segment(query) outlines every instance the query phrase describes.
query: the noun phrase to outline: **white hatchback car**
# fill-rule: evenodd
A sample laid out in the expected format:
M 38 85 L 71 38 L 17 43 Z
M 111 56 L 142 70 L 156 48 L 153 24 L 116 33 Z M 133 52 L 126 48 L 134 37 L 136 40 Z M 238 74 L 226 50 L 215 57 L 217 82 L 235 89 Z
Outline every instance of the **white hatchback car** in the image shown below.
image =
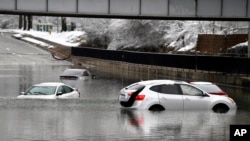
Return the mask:
M 236 104 L 232 98 L 228 97 L 221 96 L 209 94 L 201 89 L 183 81 L 165 80 L 149 80 L 147 81 L 143 81 L 132 84 L 124 88 L 120 91 L 119 99 L 120 103 L 123 108 L 134 109 L 162 110 L 172 109 L 191 110 L 213 110 L 214 112 L 225 113 L 231 110 L 236 110 L 237 108 Z
M 79 98 L 80 96 L 80 94 L 76 88 L 73 88 L 63 83 L 57 82 L 48 82 L 46 83 L 42 83 L 31 86 L 26 92 L 21 92 L 23 93 L 16 98 L 21 99 L 58 99 L 75 98 Z

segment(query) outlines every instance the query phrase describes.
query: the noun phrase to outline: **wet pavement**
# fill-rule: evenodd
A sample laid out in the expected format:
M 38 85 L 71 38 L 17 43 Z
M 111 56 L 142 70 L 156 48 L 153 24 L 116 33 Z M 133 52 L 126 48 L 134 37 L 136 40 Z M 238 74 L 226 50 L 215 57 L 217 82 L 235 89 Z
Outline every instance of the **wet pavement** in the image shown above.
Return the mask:
M 70 62 L 54 60 L 50 54 L 27 44 L 1 35 L 0 40 L 0 58 L 5 58 L 0 60 L 0 134 L 1 140 L 8 141 L 91 141 L 134 141 L 143 140 L 148 141 L 155 140 L 160 141 L 171 140 L 176 141 L 183 140 L 198 141 L 202 140 L 207 141 L 214 141 L 229 140 L 229 126 L 233 124 L 250 124 L 250 111 L 249 107 L 250 99 L 250 90 L 233 87 L 223 87 L 229 96 L 233 97 L 239 106 L 239 110 L 234 113 L 221 114 L 205 111 L 174 111 L 152 112 L 145 110 L 121 110 L 117 99 L 120 89 L 132 82 L 122 77 L 116 77 L 95 71 L 94 73 L 98 76 L 97 79 L 87 79 L 79 81 L 67 80 L 59 80 L 59 74 L 68 68 L 74 67 Z M 48 81 L 56 82 L 61 81 L 78 88 L 81 93 L 80 99 L 52 100 L 26 100 L 16 99 L 17 95 L 24 91 L 30 86 L 34 84 Z M 24 53 L 24 49 L 16 50 L 14 54 L 10 52 L 6 53 L 6 46 L 12 50 L 21 46 L 24 48 L 29 47 L 28 52 Z M 16 57 L 23 55 L 22 59 Z

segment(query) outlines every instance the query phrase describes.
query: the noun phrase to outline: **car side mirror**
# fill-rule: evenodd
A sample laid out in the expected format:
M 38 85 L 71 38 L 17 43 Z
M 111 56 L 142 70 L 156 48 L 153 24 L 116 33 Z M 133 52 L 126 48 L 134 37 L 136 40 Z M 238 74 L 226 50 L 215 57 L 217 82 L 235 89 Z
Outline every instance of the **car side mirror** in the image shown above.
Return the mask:
M 19 93 L 22 95 L 23 95 L 26 93 L 24 92 Z

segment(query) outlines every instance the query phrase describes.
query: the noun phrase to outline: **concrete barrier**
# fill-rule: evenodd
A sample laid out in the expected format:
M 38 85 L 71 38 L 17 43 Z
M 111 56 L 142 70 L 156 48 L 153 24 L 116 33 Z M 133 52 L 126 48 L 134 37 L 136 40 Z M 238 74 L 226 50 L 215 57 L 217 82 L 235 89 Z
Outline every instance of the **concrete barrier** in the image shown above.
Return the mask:
M 127 79 L 138 80 L 161 79 L 171 79 L 189 81 L 208 81 L 213 82 L 219 84 L 231 85 L 243 87 L 249 87 L 250 85 L 250 78 L 245 76 L 244 77 L 240 75 L 229 75 L 221 73 L 216 72 L 212 72 L 200 71 L 188 69 L 184 69 L 165 67 L 158 66 L 146 65 L 130 63 L 119 61 L 113 61 L 93 58 L 87 57 L 83 57 L 73 56 L 72 58 L 72 62 L 81 66 L 83 66 L 90 69 L 91 70 L 101 72 L 107 74 L 111 74 L 114 76 L 121 77 L 121 75 Z

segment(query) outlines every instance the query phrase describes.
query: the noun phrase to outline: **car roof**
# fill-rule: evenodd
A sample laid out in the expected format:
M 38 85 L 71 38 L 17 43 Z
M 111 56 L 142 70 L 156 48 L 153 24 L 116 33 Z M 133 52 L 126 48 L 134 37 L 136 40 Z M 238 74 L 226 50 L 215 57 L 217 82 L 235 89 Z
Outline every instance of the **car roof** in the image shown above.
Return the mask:
M 87 71 L 87 69 L 79 69 L 73 68 L 75 69 L 67 69 L 64 71 Z
M 64 83 L 58 82 L 45 82 L 43 83 L 36 84 L 33 86 L 57 86 L 66 85 Z
M 204 85 L 212 85 L 214 83 L 202 81 L 193 81 L 195 82 L 190 82 L 191 84 Z
M 172 80 L 145 80 L 147 81 L 142 81 L 138 82 L 138 84 L 147 85 L 163 84 L 188 84 L 188 83 L 184 81 Z
M 86 69 L 66 69 L 66 71 L 65 69 L 61 75 L 62 76 L 73 76 L 82 75 L 82 73 L 88 71 L 86 72 L 90 72 Z

